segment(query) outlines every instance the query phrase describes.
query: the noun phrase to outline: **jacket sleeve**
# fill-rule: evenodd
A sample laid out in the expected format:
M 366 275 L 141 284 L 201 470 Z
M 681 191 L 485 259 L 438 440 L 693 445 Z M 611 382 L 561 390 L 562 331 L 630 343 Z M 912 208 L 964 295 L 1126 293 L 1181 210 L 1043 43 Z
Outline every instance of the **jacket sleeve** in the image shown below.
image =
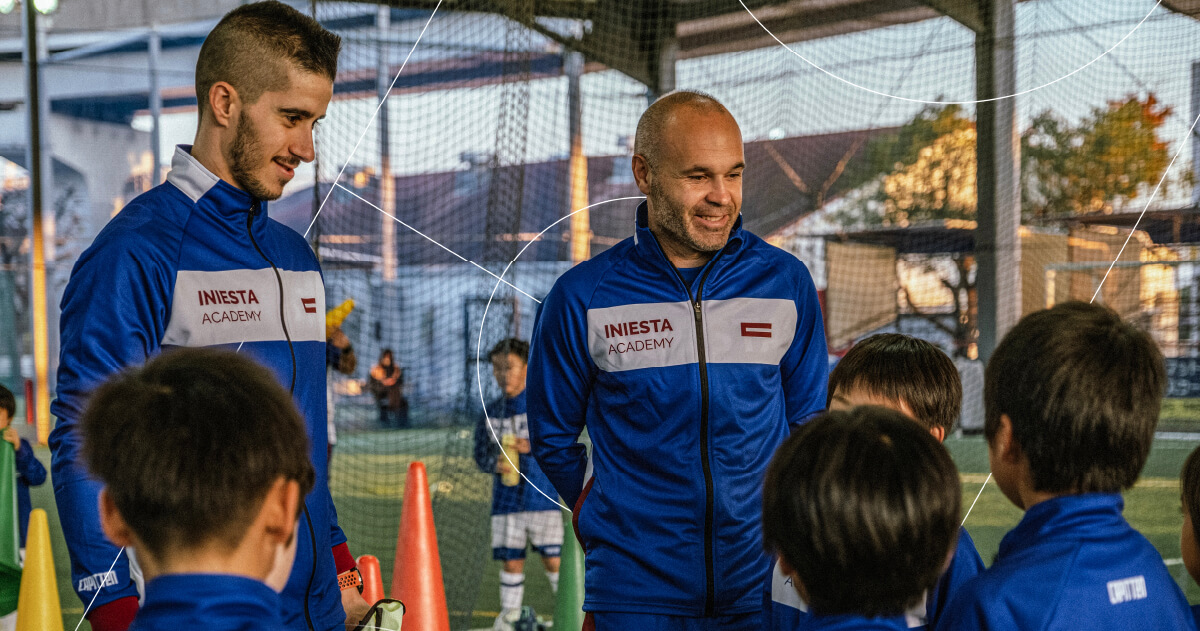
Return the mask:
M 788 423 L 793 431 L 806 421 L 825 409 L 827 400 L 828 366 L 828 355 L 822 313 L 814 284 L 807 268 L 800 264 L 796 298 L 797 318 L 795 337 L 781 364 L 781 375 Z
M 990 629 L 1016 629 L 1011 620 L 1004 624 L 994 624 L 990 622 L 984 605 L 981 601 L 974 597 L 970 590 L 963 590 L 953 597 L 934 627 L 935 631 L 986 631 Z
M 125 239 L 111 239 L 94 245 L 77 262 L 63 296 L 60 323 L 60 360 L 57 378 L 57 397 L 50 407 L 58 422 L 49 439 L 54 490 L 64 535 L 72 563 L 72 583 L 83 603 L 98 607 L 122 598 L 139 595 L 129 575 L 127 556 L 107 540 L 100 527 L 97 504 L 101 484 L 91 477 L 80 457 L 82 439 L 77 425 L 90 391 L 120 369 L 142 363 L 159 350 L 168 316 L 172 288 L 169 267 L 156 258 L 158 250 L 132 237 Z
M 594 375 L 594 366 L 588 354 L 586 323 L 586 307 L 582 298 L 572 292 L 569 285 L 560 279 L 541 305 L 534 328 L 527 378 L 527 408 L 532 455 L 568 506 L 575 506 L 583 488 L 587 462 L 586 448 L 578 439 L 585 426 L 586 412 Z
M 17 473 L 27 486 L 38 486 L 44 483 L 46 478 L 46 470 L 42 463 L 37 459 L 29 442 L 24 439 L 20 439 L 21 448 L 16 453 L 15 465 Z

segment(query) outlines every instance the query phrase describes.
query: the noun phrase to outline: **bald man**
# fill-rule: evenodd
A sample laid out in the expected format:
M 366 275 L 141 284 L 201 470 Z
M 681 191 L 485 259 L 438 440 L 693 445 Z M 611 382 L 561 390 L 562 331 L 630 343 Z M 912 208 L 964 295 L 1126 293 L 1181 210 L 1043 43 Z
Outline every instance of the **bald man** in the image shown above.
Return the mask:
M 740 130 L 731 113 L 710 95 L 677 91 L 652 104 L 638 124 L 632 168 L 639 188 L 648 198 L 637 210 L 635 235 L 563 275 L 543 302 L 534 331 L 528 374 L 528 417 L 533 454 L 561 496 L 574 508 L 574 522 L 587 558 L 585 628 L 661 630 L 762 629 L 761 585 L 769 568 L 761 537 L 761 484 L 770 457 L 791 430 L 822 409 L 826 398 L 827 354 L 818 300 L 810 274 L 798 259 L 742 229 L 740 213 L 745 162 Z M 590 458 L 578 438 L 586 426 L 593 446 Z

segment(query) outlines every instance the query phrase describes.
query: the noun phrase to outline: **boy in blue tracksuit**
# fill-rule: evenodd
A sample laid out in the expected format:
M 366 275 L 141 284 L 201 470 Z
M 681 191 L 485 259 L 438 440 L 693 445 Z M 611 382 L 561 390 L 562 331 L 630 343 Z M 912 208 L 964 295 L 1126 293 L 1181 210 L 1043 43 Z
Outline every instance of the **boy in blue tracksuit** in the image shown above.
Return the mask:
M 953 362 L 940 350 L 929 342 L 901 334 L 886 333 L 872 336 L 859 342 L 839 362 L 830 374 L 828 407 L 832 411 L 848 410 L 860 405 L 879 405 L 904 413 L 916 421 L 941 443 L 952 428 L 961 408 L 962 390 L 959 375 Z M 933 628 L 945 606 L 960 585 L 985 569 L 967 529 L 960 527 L 955 552 L 951 562 L 934 587 L 906 616 L 909 628 Z M 813 618 L 808 608 L 776 564 L 765 586 L 764 613 L 766 628 L 776 631 L 799 631 L 811 628 Z
M 992 474 L 998 487 L 1026 516 L 1003 538 L 993 566 L 958 590 L 936 627 L 945 631 L 1044 629 L 1095 631 L 1144 628 L 1165 631 L 1196 628 L 1186 601 L 1155 548 L 1124 520 L 1121 491 L 1133 487 L 1145 462 L 1152 442 L 1166 383 L 1165 362 L 1152 339 L 1106 307 L 1074 301 L 1024 316 L 997 346 L 985 370 L 986 437 Z
M 898 411 L 866 404 L 847 411 L 827 412 L 797 430 L 776 453 L 768 470 L 763 492 L 763 538 L 766 548 L 775 554 L 785 585 L 811 606 L 803 621 L 803 629 L 830 631 L 901 631 L 909 627 L 905 614 L 923 602 L 954 554 L 962 496 L 958 473 L 947 451 L 929 432 Z
M 524 594 L 524 563 L 527 547 L 531 546 L 541 555 L 552 590 L 556 593 L 564 531 L 560 506 L 553 500 L 554 489 L 530 453 L 525 393 L 529 343 L 515 338 L 508 338 L 497 343 L 488 354 L 495 380 L 503 395 L 487 405 L 474 430 L 474 458 L 482 472 L 494 474 L 491 520 L 493 558 L 504 563 L 500 573 L 500 594 L 501 610 L 494 625 L 496 631 L 508 631 L 519 617 Z
M 15 398 L 12 392 L 0 384 L 0 436 L 4 440 L 10 442 L 15 450 L 15 459 L 18 511 L 19 545 L 25 549 L 29 516 L 32 511 L 29 487 L 42 485 L 46 478 L 46 469 L 35 455 L 29 442 L 18 435 L 16 428 L 11 426 L 15 409 Z
M 278 593 L 285 585 L 295 555 L 301 502 L 316 480 L 303 420 L 289 394 L 270 371 L 244 355 L 212 349 L 181 349 L 158 356 L 140 368 L 121 373 L 97 389 L 80 421 L 83 438 L 82 455 L 103 485 L 99 498 L 100 522 L 110 541 L 134 549 L 147 581 L 144 601 L 130 628 L 136 631 L 177 631 L 184 628 L 211 631 L 281 631 L 284 626 Z
M 1180 540 L 1181 554 L 1185 567 L 1193 580 L 1200 582 L 1200 520 L 1200 448 L 1196 448 L 1188 457 L 1181 471 L 1181 499 L 1183 514 L 1183 521 Z M 1192 615 L 1196 623 L 1200 627 L 1200 604 L 1191 608 Z

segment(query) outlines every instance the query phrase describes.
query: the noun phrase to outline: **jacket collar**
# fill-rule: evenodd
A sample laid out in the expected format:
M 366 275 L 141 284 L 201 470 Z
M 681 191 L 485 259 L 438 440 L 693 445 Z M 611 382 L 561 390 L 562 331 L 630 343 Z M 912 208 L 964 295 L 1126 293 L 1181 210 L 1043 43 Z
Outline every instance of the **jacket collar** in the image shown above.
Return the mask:
M 167 182 L 175 186 L 197 205 L 203 205 L 210 208 L 219 214 L 244 221 L 246 212 L 256 205 L 265 220 L 267 203 L 261 200 L 257 200 L 248 193 L 221 179 L 204 166 L 190 153 L 193 145 L 177 145 L 172 158 L 171 169 L 167 175 Z
M 168 574 L 155 578 L 146 585 L 145 601 L 137 620 L 151 628 L 166 628 L 166 624 L 187 622 L 183 627 L 210 628 L 242 628 L 238 623 L 253 623 L 255 628 L 269 629 L 282 628 L 281 607 L 278 594 L 263 582 L 246 577 L 216 574 Z
M 1059 496 L 1039 503 L 1028 509 L 1021 522 L 1003 538 L 998 551 L 998 558 L 1009 556 L 1048 540 L 1078 537 L 1080 532 L 1087 532 L 1093 535 L 1127 529 L 1128 525 L 1122 515 L 1124 498 L 1118 493 L 1094 493 L 1090 494 Z

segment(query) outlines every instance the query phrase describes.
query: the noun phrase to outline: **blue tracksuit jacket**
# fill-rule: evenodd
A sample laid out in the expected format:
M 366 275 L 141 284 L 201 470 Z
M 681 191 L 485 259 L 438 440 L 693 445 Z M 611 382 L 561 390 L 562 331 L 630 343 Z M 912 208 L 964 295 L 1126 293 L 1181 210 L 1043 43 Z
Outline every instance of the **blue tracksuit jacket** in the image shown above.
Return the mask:
M 101 531 L 96 507 L 100 484 L 90 477 L 80 457 L 81 438 L 77 423 L 89 392 L 114 373 L 172 347 L 220 346 L 247 354 L 273 371 L 292 394 L 306 422 L 317 481 L 305 500 L 293 573 L 282 596 L 285 623 L 290 629 L 340 629 L 344 622 L 331 547 L 345 542 L 328 490 L 325 370 L 324 292 L 319 264 L 302 236 L 266 216 L 266 205 L 210 173 L 181 146 L 176 150 L 167 182 L 135 198 L 101 232 L 76 263 L 62 301 L 60 361 L 57 398 L 50 409 L 59 420 L 50 437 L 54 490 L 72 564 L 72 579 L 82 602 L 99 605 L 137 593 L 124 556 L 109 542 Z
M 1166 568 L 1162 559 L 1150 542 L 1127 523 L 1122 514 L 1123 500 L 1119 494 L 1064 495 L 1033 505 L 1018 525 L 1003 538 L 994 565 L 961 587 L 938 622 L 938 631 L 1004 630 L 1091 631 L 1150 629 L 1157 631 L 1190 630 L 1196 629 L 1185 598 Z
M 562 275 L 544 301 L 534 328 L 527 382 L 530 432 L 534 456 L 567 504 L 575 507 L 574 516 L 586 555 L 586 610 L 689 616 L 726 615 L 762 611 L 761 588 L 770 566 L 761 545 L 761 483 L 770 457 L 793 428 L 825 407 L 828 356 L 819 305 L 811 277 L 800 260 L 741 229 L 740 218 L 723 249 L 686 285 L 647 227 L 645 204 L 638 208 L 636 235 Z M 590 461 L 578 439 L 585 425 L 593 445 Z
M 281 631 L 285 629 L 281 617 L 279 596 L 265 583 L 246 577 L 218 574 L 168 574 L 147 582 L 145 600 L 128 631 L 179 631 L 187 629 L 203 629 L 207 631 Z
M 984 571 L 984 565 L 967 530 L 960 528 L 955 554 L 948 569 L 941 576 L 928 597 L 906 616 L 907 628 L 920 629 L 933 628 L 950 600 L 962 584 Z M 765 628 L 771 631 L 806 631 L 817 627 L 812 626 L 814 618 L 788 578 L 781 573 L 774 563 L 771 576 L 767 579 L 764 600 L 764 612 Z
M 30 443 L 24 439 L 20 439 L 21 448 L 16 451 L 15 461 L 19 527 L 19 541 L 22 548 L 26 546 L 27 531 L 29 518 L 32 508 L 29 487 L 44 484 L 46 477 L 46 469 L 37 458 Z
M 502 484 L 500 475 L 495 473 L 498 459 L 502 457 L 496 440 L 506 434 L 513 434 L 518 438 L 529 439 L 526 406 L 526 393 L 522 392 L 511 399 L 502 397 L 489 404 L 486 409 L 486 416 L 481 416 L 476 426 L 474 434 L 474 458 L 481 470 L 494 476 L 491 515 L 497 515 L 528 511 L 560 510 L 560 506 L 546 496 L 555 497 L 556 491 L 531 454 L 520 454 L 517 462 L 520 472 L 525 475 L 516 486 L 509 487 Z M 491 427 L 487 426 L 490 418 Z
M 899 616 L 879 618 L 868 618 L 857 615 L 833 615 L 829 616 L 816 615 L 809 617 L 808 624 L 803 628 L 815 631 L 899 631 L 908 629 L 906 616 Z

